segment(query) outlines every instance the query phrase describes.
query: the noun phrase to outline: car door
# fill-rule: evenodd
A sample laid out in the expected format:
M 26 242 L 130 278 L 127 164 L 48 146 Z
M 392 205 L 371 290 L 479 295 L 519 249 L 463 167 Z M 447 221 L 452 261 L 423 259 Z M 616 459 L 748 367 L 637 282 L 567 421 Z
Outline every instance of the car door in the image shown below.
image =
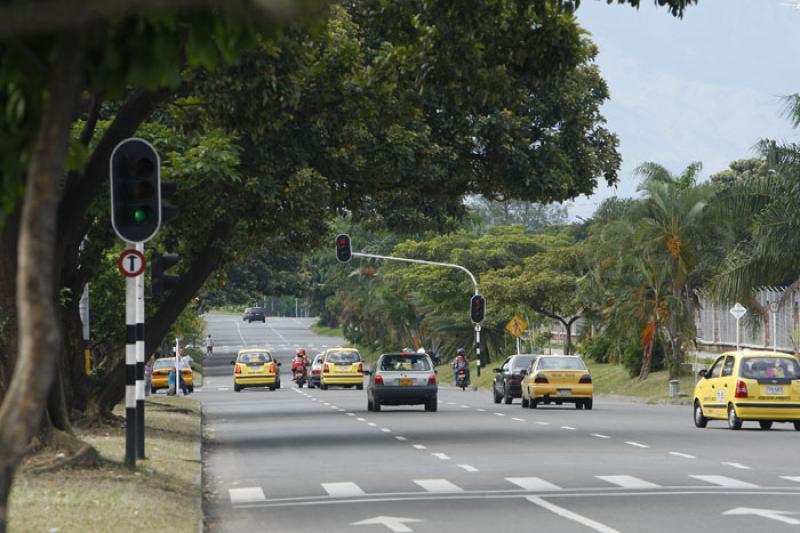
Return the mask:
M 721 372 L 716 384 L 716 395 L 718 403 L 722 405 L 722 413 L 727 415 L 727 405 L 735 396 L 736 381 L 734 373 L 735 357 L 732 355 L 727 355 L 723 363 Z
M 703 406 L 703 410 L 706 416 L 719 417 L 724 417 L 725 399 L 720 376 L 726 356 L 720 356 L 706 373 L 706 377 L 703 380 L 702 393 L 701 401 Z
M 501 366 L 499 372 L 495 372 L 493 384 L 495 390 L 496 395 L 501 396 L 504 394 L 504 390 L 505 384 L 504 379 L 505 370 L 508 366 L 511 358 L 507 356 L 507 358 Z

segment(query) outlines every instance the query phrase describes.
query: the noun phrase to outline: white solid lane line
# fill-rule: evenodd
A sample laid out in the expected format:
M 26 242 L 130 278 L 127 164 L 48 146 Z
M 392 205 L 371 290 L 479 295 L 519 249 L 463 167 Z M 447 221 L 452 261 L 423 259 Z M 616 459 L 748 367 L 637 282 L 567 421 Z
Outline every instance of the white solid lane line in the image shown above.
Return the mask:
M 231 504 L 236 505 L 234 504 L 250 503 L 266 501 L 263 491 L 260 487 L 248 487 L 246 488 L 241 488 L 229 489 L 229 493 Z
M 617 530 L 589 518 L 583 516 L 564 508 L 551 503 L 539 497 L 533 496 L 527 496 L 527 500 L 557 515 L 568 519 L 601 533 L 620 533 Z
M 459 467 L 470 473 L 479 472 L 479 469 L 467 464 L 461 464 L 457 466 Z
M 752 468 L 743 464 L 734 462 L 721 462 L 721 464 L 733 467 L 734 468 L 745 470 L 751 470 Z
M 365 494 L 363 490 L 356 484 L 352 482 L 336 482 L 334 483 L 322 483 L 322 487 L 330 496 L 337 497 L 345 497 L 360 496 Z
M 511 483 L 518 486 L 523 489 L 531 491 L 558 491 L 562 490 L 561 487 L 537 477 L 507 477 L 506 480 Z
M 449 460 L 450 458 L 447 454 L 439 452 L 434 452 L 436 453 L 431 453 L 431 455 L 438 458 L 438 459 L 445 460 Z
M 649 446 L 647 445 L 632 441 L 625 441 L 625 444 L 641 448 L 649 448 Z
M 649 489 L 658 488 L 661 486 L 632 476 L 624 475 L 612 475 L 610 476 L 595 476 L 596 478 L 621 487 L 629 489 Z
M 718 475 L 690 475 L 690 477 L 715 485 L 730 488 L 758 488 L 758 485 L 724 476 Z
M 462 488 L 445 479 L 420 479 L 418 480 L 413 480 L 413 482 L 429 492 L 449 493 L 456 492 L 463 492 Z
M 597 438 L 605 439 L 609 439 L 612 437 L 602 434 L 597 433 L 593 433 L 590 435 Z
M 678 452 L 670 451 L 669 454 L 675 456 L 684 458 L 689 459 L 696 459 L 696 456 L 689 454 Z

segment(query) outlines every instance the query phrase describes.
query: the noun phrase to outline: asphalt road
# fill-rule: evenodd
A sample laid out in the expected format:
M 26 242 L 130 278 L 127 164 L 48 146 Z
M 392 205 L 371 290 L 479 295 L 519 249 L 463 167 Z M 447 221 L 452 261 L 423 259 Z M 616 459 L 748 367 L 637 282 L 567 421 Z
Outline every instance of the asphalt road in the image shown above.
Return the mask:
M 726 429 L 724 422 L 711 422 L 705 431 L 693 427 L 690 407 L 630 403 L 597 398 L 592 412 L 565 407 L 522 409 L 517 399 L 513 405 L 494 404 L 488 391 L 465 391 L 442 386 L 438 413 L 426 413 L 420 408 L 388 407 L 378 414 L 366 411 L 366 391 L 343 389 L 297 389 L 286 374 L 280 390 L 248 389 L 236 394 L 232 389 L 230 356 L 242 346 L 271 346 L 282 360 L 289 361 L 297 345 L 306 347 L 311 355 L 342 340 L 316 336 L 307 329 L 311 319 L 268 319 L 267 324 L 244 324 L 236 317 L 211 316 L 208 325 L 216 341 L 216 355 L 206 363 L 205 383 L 196 396 L 203 402 L 204 415 L 205 510 L 209 531 L 441 532 L 534 531 L 581 532 L 800 531 L 800 433 L 785 423 L 763 432 L 751 423 L 738 433 Z

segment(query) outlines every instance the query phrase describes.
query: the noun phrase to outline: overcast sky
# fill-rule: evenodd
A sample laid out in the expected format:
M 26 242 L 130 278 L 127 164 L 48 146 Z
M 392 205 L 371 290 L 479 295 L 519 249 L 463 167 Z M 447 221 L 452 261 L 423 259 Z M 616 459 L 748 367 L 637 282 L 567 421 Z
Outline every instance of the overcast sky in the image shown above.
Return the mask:
M 694 160 L 704 164 L 703 179 L 727 167 L 730 161 L 754 156 L 753 146 L 761 138 L 800 141 L 800 130 L 793 130 L 783 114 L 782 96 L 800 92 L 800 9 L 792 6 L 793 0 L 700 0 L 699 4 L 689 8 L 683 19 L 676 19 L 646 0 L 638 11 L 626 5 L 607 5 L 605 0 L 583 0 L 577 13 L 580 24 L 589 31 L 600 51 L 597 61 L 612 96 L 602 109 L 610 129 L 618 134 L 623 161 L 616 189 L 601 185 L 592 197 L 578 197 L 570 209 L 571 218 L 590 216 L 602 199 L 615 195 L 622 197 L 635 196 L 639 179 L 632 172 L 643 161 L 658 162 L 677 174 Z

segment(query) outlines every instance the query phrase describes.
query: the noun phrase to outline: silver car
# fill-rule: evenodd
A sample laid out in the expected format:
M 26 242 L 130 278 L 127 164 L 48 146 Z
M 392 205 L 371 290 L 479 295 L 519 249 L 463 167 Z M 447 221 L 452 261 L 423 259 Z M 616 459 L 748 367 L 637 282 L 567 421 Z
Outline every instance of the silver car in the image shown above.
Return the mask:
M 379 358 L 373 370 L 365 370 L 364 373 L 369 375 L 369 382 L 367 386 L 368 410 L 377 412 L 385 405 L 424 405 L 426 411 L 433 412 L 437 411 L 438 405 L 438 380 L 430 357 L 423 353 L 410 353 L 403 352 L 382 354 Z
M 318 353 L 314 358 L 311 365 L 311 369 L 308 381 L 308 387 L 311 388 L 319 387 L 320 385 L 322 367 L 323 363 L 324 353 Z

